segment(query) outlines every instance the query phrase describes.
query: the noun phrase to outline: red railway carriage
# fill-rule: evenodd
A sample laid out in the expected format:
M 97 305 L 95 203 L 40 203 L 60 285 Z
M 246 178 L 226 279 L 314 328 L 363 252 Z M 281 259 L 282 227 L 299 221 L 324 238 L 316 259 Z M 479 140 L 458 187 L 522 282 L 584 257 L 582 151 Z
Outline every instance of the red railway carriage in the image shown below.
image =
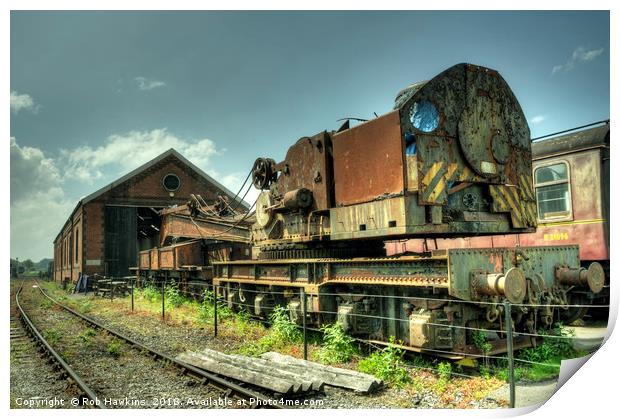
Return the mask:
M 609 120 L 593 127 L 549 138 L 533 141 L 532 146 L 534 191 L 536 196 L 538 224 L 537 232 L 522 234 L 468 237 L 451 239 L 423 240 L 419 239 L 386 243 L 388 254 L 411 252 L 421 252 L 434 249 L 459 248 L 475 248 L 529 246 L 540 246 L 576 244 L 580 246 L 580 259 L 586 267 L 591 261 L 598 261 L 606 268 L 608 278 L 609 258 L 609 193 L 610 189 L 609 158 L 610 135 Z

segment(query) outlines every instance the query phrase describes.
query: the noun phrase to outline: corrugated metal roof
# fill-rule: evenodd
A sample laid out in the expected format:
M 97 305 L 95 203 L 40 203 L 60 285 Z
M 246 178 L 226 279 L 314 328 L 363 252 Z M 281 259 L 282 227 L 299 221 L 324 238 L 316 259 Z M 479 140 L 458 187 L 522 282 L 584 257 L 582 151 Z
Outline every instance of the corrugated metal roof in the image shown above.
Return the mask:
M 534 159 L 545 157 L 552 154 L 562 154 L 572 152 L 576 150 L 597 147 L 602 147 L 609 146 L 610 136 L 610 126 L 608 123 L 602 125 L 542 140 L 532 142 L 532 155 Z

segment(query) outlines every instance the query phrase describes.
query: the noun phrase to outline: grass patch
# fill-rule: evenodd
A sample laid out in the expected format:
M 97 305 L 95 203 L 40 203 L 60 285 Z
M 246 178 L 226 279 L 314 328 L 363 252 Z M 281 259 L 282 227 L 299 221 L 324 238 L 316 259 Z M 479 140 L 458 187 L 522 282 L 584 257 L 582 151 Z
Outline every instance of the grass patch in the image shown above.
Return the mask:
M 350 361 L 353 356 L 357 354 L 357 349 L 354 345 L 355 340 L 344 331 L 340 323 L 336 323 L 329 325 L 325 325 L 320 328 L 323 333 L 323 344 L 319 350 L 317 355 L 320 362 L 327 364 L 336 364 Z
M 46 299 L 42 301 L 41 300 L 40 307 L 43 309 L 48 310 L 46 309 L 51 309 L 54 305 L 54 304 L 51 300 L 47 299 Z
M 571 359 L 585 355 L 585 353 L 578 351 L 573 348 L 571 339 L 574 335 L 574 333 L 559 323 L 551 332 L 547 331 L 538 331 L 539 334 L 549 336 L 543 338 L 543 342 L 537 346 L 532 348 L 526 348 L 515 352 L 515 367 L 514 372 L 515 380 L 542 381 L 556 378 L 559 374 L 561 361 L 565 359 Z M 502 359 L 496 361 L 490 369 L 498 378 L 508 381 L 509 376 L 507 360 Z M 518 362 L 519 359 L 526 362 Z M 480 373 L 485 373 L 488 371 L 483 371 Z
M 56 329 L 50 329 L 44 332 L 44 334 L 45 340 L 52 345 L 58 343 L 62 335 L 60 331 Z
M 279 349 L 292 344 L 296 345 L 302 342 L 303 336 L 302 332 L 295 323 L 290 320 L 287 308 L 278 306 L 273 311 L 269 317 L 271 325 L 266 334 L 257 341 L 250 341 L 243 345 L 238 351 L 241 355 L 256 356 L 266 352 Z
M 150 301 L 148 302 L 154 303 L 161 300 L 161 291 L 156 287 L 152 284 L 146 284 L 140 291 L 140 297 L 145 300 Z
M 96 336 L 97 332 L 93 329 L 92 328 L 88 328 L 80 334 L 78 336 L 79 340 L 85 344 L 85 345 L 89 345 L 91 342 L 92 337 Z
M 107 349 L 107 353 L 111 356 L 115 358 L 119 358 L 122 353 L 122 346 L 120 342 L 115 339 L 108 344 Z
M 165 292 L 164 290 L 165 298 L 165 305 L 167 309 L 177 308 L 184 304 L 186 301 L 185 297 L 181 294 L 178 285 L 176 281 L 170 281 L 170 283 L 165 286 Z
M 92 302 L 91 300 L 81 300 L 79 304 L 79 310 L 82 312 L 87 313 L 91 312 L 93 307 Z
M 358 365 L 358 369 L 362 372 L 373 375 L 381 379 L 389 385 L 397 387 L 401 387 L 410 382 L 411 378 L 405 366 L 403 358 L 405 351 L 395 346 L 395 339 L 392 335 L 389 340 L 388 346 L 377 352 L 372 353 L 370 356 L 361 360 Z

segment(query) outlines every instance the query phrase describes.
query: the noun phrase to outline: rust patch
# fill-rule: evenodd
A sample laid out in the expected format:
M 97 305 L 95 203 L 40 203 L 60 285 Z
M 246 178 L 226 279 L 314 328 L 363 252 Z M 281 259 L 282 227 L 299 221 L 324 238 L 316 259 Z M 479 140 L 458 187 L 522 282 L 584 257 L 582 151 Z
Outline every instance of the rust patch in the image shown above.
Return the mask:
M 403 193 L 405 188 L 404 151 L 401 133 L 399 111 L 393 111 L 376 119 L 333 135 L 334 159 L 335 196 L 336 206 L 342 206 L 372 201 L 379 197 Z

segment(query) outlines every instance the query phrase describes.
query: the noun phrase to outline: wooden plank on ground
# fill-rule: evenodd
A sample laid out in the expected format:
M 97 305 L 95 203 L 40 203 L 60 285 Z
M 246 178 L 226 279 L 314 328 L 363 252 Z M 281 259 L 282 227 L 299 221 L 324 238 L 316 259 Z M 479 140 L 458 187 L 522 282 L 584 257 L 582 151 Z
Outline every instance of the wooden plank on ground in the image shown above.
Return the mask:
M 324 381 L 325 385 L 350 389 L 360 393 L 371 393 L 377 390 L 383 386 L 383 381 L 371 375 L 350 370 L 323 365 L 318 363 L 299 359 L 287 355 L 283 355 L 276 352 L 268 352 L 261 355 L 262 359 L 271 361 L 292 372 L 304 373 L 310 370 L 315 378 L 315 379 Z
M 281 365 L 265 359 L 249 357 L 240 355 L 230 355 L 206 348 L 200 354 L 209 359 L 235 366 L 240 366 L 259 373 L 286 379 L 292 382 L 301 384 L 301 392 L 318 391 L 322 391 L 324 386 L 323 381 L 318 379 L 309 371 L 292 371 Z
M 292 394 L 300 390 L 301 385 L 286 380 L 249 370 L 226 363 L 218 362 L 212 359 L 209 359 L 197 353 L 191 352 L 187 352 L 177 356 L 176 359 L 182 362 L 207 370 L 207 371 L 231 378 L 279 393 L 284 394 Z

